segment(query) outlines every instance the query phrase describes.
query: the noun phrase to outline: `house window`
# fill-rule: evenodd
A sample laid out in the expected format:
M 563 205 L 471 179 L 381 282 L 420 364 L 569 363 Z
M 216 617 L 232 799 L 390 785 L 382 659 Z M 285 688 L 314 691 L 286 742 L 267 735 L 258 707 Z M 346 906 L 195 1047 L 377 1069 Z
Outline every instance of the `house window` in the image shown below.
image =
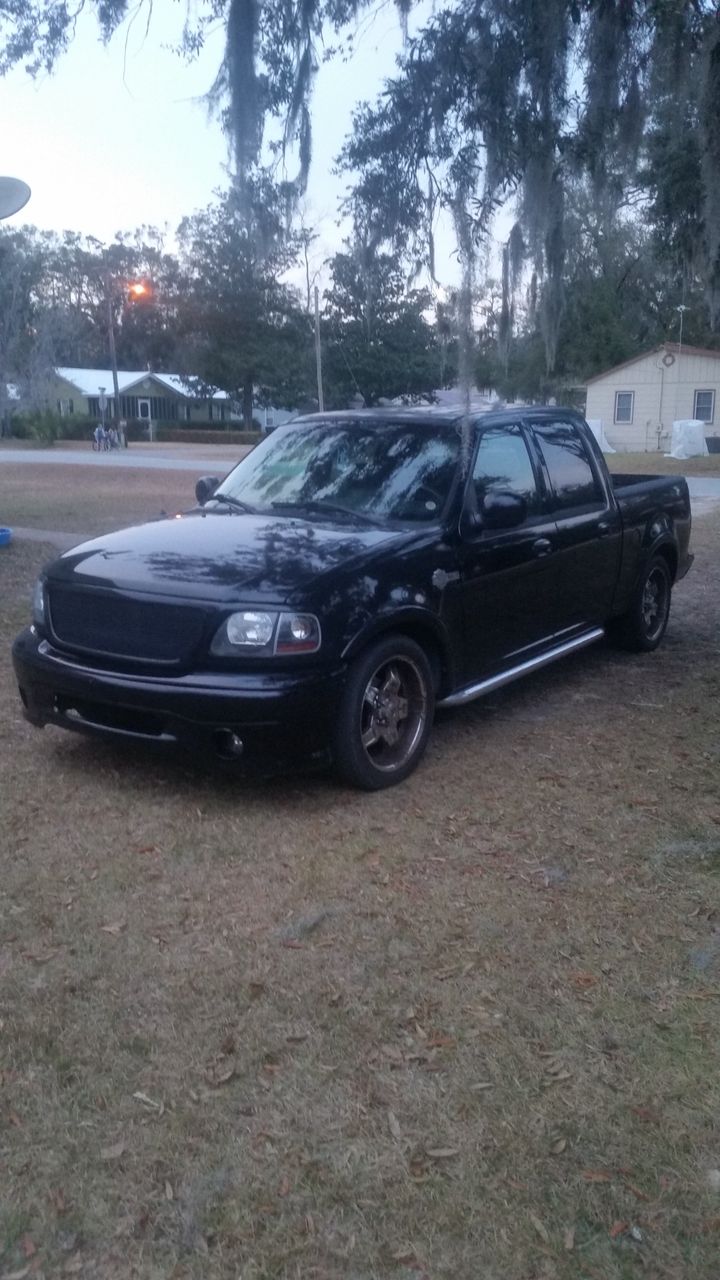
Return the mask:
M 707 424 L 712 424 L 714 419 L 715 395 L 714 390 L 696 390 L 694 393 L 694 406 L 693 415 L 694 419 L 701 421 Z
M 615 395 L 615 405 L 614 422 L 617 424 L 631 424 L 633 420 L 634 404 L 634 392 L 628 391 L 618 391 Z
M 188 402 L 185 406 L 185 417 L 187 422 L 192 422 L 192 413 L 191 406 Z
M 208 400 L 208 420 L 213 422 L 213 405 L 212 400 Z
M 67 403 L 68 403 L 68 414 L 73 416 L 74 412 L 74 403 L 73 399 L 69 399 Z

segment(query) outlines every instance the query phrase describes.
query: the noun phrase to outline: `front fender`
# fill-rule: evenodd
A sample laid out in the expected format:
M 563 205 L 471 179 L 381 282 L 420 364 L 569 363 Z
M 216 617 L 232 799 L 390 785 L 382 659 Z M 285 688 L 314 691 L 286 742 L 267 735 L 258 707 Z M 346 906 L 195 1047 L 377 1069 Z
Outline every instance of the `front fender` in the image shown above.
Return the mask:
M 389 605 L 385 609 L 365 618 L 360 624 L 347 642 L 342 653 L 343 660 L 350 661 L 378 637 L 395 631 L 411 637 L 422 645 L 424 638 L 440 660 L 440 687 L 452 682 L 452 649 L 447 631 L 440 618 L 425 607 L 418 605 L 395 606 Z

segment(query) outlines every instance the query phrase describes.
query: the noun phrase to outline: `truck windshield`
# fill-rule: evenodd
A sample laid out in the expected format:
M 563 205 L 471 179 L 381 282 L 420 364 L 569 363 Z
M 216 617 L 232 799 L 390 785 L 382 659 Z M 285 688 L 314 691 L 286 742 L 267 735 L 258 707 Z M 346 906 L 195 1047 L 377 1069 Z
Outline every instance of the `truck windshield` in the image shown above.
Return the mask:
M 374 420 L 370 422 L 325 422 L 283 427 L 262 442 L 226 477 L 216 495 L 221 500 L 224 493 L 258 512 L 299 513 L 304 508 L 313 514 L 332 513 L 378 521 L 430 522 L 438 519 L 446 506 L 460 460 L 460 436 L 454 425 Z

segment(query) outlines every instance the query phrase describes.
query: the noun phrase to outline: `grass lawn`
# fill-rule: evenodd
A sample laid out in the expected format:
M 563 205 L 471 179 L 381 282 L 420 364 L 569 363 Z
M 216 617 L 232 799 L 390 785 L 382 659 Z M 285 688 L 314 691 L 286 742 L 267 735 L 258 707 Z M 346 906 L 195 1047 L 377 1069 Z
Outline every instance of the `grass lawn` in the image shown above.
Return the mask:
M 25 725 L 7 655 L 11 638 L 27 618 L 32 582 L 49 549 L 13 542 L 0 556 L 0 1275 L 129 1280 L 649 1280 L 717 1280 L 720 1237 L 720 837 L 717 614 L 720 519 L 696 522 L 696 567 L 676 592 L 668 638 L 657 655 L 637 658 L 599 647 L 438 721 L 425 765 L 400 789 L 369 797 L 318 777 L 251 784 L 204 773 L 193 766 Z M 137 518 L 136 494 L 107 496 L 116 520 Z
M 195 472 L 185 470 L 141 470 L 136 468 L 60 465 L 0 463 L 0 524 L 91 534 L 105 533 L 120 526 L 155 518 L 163 511 L 171 515 L 194 505 Z
M 658 452 L 647 452 L 632 453 L 628 452 L 604 456 L 609 468 L 612 472 L 648 474 L 703 476 L 701 475 L 720 476 L 720 454 L 712 454 L 683 461 L 676 460 Z

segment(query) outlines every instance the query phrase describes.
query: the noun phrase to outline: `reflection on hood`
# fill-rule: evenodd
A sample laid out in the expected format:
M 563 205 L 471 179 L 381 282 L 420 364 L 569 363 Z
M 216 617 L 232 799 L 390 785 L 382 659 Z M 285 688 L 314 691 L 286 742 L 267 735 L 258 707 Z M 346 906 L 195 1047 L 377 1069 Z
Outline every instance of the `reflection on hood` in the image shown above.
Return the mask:
M 242 589 L 280 598 L 311 583 L 316 578 L 359 559 L 386 543 L 408 536 L 384 529 L 339 527 L 292 517 L 212 515 L 162 521 L 130 528 L 92 540 L 63 555 L 54 565 L 50 575 L 83 584 L 206 598 L 233 598 Z

